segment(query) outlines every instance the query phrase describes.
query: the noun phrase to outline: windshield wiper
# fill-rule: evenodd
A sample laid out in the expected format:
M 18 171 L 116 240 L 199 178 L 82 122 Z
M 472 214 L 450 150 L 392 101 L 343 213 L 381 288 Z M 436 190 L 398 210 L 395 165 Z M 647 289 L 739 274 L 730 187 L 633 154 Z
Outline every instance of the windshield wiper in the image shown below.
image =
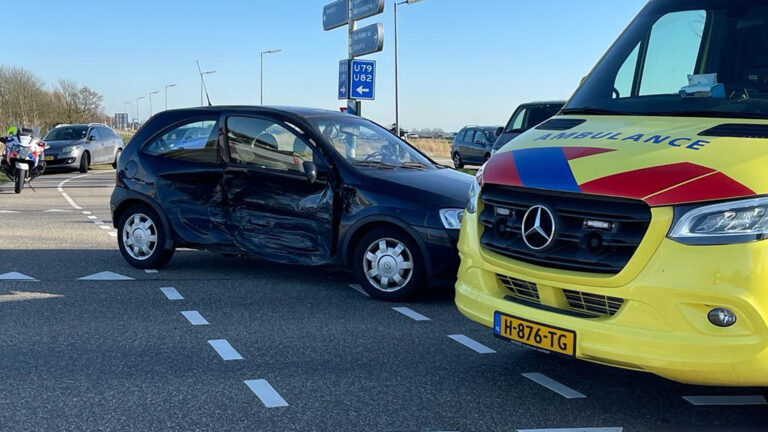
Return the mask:
M 580 108 L 568 108 L 561 111 L 562 114 L 571 114 L 594 115 L 620 115 L 624 116 L 629 115 L 639 115 L 634 113 L 618 111 L 598 108 L 582 107 Z
M 407 169 L 411 169 L 424 170 L 428 169 L 430 167 L 428 165 L 420 162 L 404 162 L 399 165 L 399 167 Z
M 357 161 L 359 162 L 354 162 L 354 165 L 359 166 L 375 168 L 386 169 L 390 169 L 394 170 L 396 167 L 393 165 L 387 164 L 382 162 L 374 161 Z

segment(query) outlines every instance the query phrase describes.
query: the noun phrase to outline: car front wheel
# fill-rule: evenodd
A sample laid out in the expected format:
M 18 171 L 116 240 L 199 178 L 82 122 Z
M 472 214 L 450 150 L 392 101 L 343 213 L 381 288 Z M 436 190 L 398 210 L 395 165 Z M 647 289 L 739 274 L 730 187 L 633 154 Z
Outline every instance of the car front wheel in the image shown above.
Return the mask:
M 173 255 L 174 247 L 166 248 L 167 234 L 158 215 L 150 206 L 143 204 L 137 204 L 127 209 L 120 218 L 118 226 L 118 243 L 121 254 L 128 263 L 134 267 L 142 269 L 158 269 L 167 263 Z
M 458 152 L 454 154 L 453 161 L 455 169 L 460 169 L 464 168 L 465 165 L 459 153 Z
M 363 236 L 356 246 L 353 259 L 354 272 L 357 280 L 363 289 L 373 297 L 381 300 L 398 302 L 410 299 L 424 286 L 425 276 L 425 270 L 420 249 L 414 240 L 406 233 L 393 227 L 384 227 L 375 229 Z

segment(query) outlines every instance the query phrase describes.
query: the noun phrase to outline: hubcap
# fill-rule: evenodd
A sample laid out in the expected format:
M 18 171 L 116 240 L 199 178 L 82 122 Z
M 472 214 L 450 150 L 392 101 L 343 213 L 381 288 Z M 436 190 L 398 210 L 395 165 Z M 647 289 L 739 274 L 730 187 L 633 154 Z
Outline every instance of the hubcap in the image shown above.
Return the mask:
M 138 213 L 130 217 L 126 222 L 122 231 L 122 238 L 125 250 L 133 258 L 139 260 L 146 260 L 152 255 L 156 248 L 157 244 L 157 229 L 153 221 L 148 216 Z
M 460 165 L 461 161 L 460 157 L 458 154 L 454 156 L 454 163 L 456 166 Z
M 373 242 L 367 249 L 363 261 L 364 271 L 367 279 L 373 286 L 382 291 L 393 292 L 403 288 L 411 279 L 413 272 L 413 259 L 411 254 L 407 247 L 401 242 L 395 239 L 389 238 L 385 238 Z

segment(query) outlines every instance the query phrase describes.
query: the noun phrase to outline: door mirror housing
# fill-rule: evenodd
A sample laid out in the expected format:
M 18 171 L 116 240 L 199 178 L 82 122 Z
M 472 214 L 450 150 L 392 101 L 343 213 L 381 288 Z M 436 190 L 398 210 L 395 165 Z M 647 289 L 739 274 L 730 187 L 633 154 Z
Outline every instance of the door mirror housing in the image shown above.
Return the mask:
M 318 174 L 317 170 L 317 166 L 311 161 L 304 161 L 302 167 L 303 165 L 304 172 L 306 176 L 310 183 L 314 183 L 317 179 Z
M 497 137 L 503 134 L 504 128 L 502 127 L 497 127 L 495 131 L 495 136 Z
M 88 139 L 86 140 L 89 142 L 97 140 L 95 139 L 97 138 L 93 135 L 89 135 Z

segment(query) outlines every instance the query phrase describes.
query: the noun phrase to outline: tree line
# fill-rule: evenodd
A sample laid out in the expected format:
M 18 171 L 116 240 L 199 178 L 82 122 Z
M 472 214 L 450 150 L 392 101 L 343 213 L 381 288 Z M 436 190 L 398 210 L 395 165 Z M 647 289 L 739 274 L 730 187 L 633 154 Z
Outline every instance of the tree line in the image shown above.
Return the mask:
M 100 122 L 106 117 L 101 108 L 103 96 L 94 90 L 70 80 L 59 80 L 50 90 L 45 82 L 31 72 L 23 68 L 0 65 L 0 129 L 3 135 L 9 126 L 14 125 L 25 127 L 32 127 L 39 126 L 42 133 L 58 124 L 67 123 L 77 123 Z

